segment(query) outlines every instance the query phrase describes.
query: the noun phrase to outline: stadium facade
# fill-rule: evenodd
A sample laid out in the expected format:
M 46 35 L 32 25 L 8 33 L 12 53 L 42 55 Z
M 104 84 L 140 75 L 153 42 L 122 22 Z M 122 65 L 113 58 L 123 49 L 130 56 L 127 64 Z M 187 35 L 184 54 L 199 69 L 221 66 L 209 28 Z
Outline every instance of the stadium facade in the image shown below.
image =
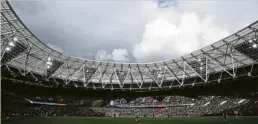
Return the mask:
M 94 89 L 127 90 L 149 90 L 153 91 L 163 89 L 172 90 L 187 87 L 195 87 L 204 85 L 222 83 L 228 81 L 232 81 L 247 78 L 257 78 L 258 74 L 258 21 L 253 23 L 229 36 L 206 47 L 181 57 L 164 61 L 145 63 L 124 63 L 101 61 L 92 60 L 63 55 L 49 47 L 37 38 L 25 25 L 15 12 L 8 1 L 3 1 L 1 5 L 1 67 L 2 71 L 7 72 L 2 77 L 7 80 L 12 80 L 14 77 L 19 80 L 13 82 L 20 82 L 32 85 L 48 87 L 65 87 L 84 88 L 94 90 Z

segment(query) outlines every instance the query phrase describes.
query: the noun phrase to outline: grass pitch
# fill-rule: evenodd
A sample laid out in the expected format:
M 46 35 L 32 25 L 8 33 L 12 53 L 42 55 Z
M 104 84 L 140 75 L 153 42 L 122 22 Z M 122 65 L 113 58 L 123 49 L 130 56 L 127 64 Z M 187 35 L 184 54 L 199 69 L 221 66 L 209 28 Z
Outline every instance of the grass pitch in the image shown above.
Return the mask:
M 235 117 L 229 117 L 226 122 L 223 117 L 181 117 L 161 118 L 150 118 L 152 117 L 146 118 L 140 118 L 140 121 L 136 121 L 136 118 L 124 118 L 120 117 L 116 118 L 111 118 L 104 117 L 106 118 L 88 117 L 54 117 L 46 118 L 40 117 L 42 118 L 35 118 L 20 120 L 10 120 L 2 121 L 2 124 L 258 124 L 258 117 L 240 117 L 236 119 Z

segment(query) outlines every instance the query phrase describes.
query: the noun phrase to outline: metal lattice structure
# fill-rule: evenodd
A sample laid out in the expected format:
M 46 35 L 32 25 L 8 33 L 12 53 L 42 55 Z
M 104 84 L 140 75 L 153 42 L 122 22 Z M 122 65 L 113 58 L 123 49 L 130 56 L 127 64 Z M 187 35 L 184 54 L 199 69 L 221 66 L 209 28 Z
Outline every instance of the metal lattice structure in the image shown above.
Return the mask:
M 191 53 L 178 58 L 164 61 L 148 63 L 124 63 L 100 61 L 72 57 L 63 55 L 47 46 L 36 37 L 24 24 L 12 8 L 8 1 L 2 1 L 1 6 L 1 66 L 6 66 L 10 72 L 10 68 L 16 68 L 22 76 L 29 76 L 38 81 L 38 76 L 41 76 L 41 79 L 49 81 L 57 81 L 57 84 L 64 84 L 64 86 L 73 84 L 77 87 L 81 87 L 99 89 L 144 89 L 167 88 L 171 88 L 197 85 L 210 83 L 215 81 L 217 82 L 229 78 L 237 78 L 243 75 L 252 75 L 253 66 L 257 64 L 257 47 L 254 45 L 258 43 L 257 39 L 258 31 L 258 21 L 255 22 L 235 33 L 211 45 Z M 245 73 L 238 73 L 240 69 L 245 67 L 249 67 Z M 49 59 L 53 59 L 51 66 L 49 68 Z M 21 48 L 16 46 L 20 44 L 24 46 Z M 18 53 L 12 51 L 18 49 Z

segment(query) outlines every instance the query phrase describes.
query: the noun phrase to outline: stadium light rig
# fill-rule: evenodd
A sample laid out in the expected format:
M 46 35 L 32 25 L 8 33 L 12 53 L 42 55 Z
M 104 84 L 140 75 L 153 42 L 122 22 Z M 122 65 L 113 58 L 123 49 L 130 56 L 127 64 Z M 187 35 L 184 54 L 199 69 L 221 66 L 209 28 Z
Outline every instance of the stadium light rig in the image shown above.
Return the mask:
M 50 68 L 52 64 L 51 59 L 49 56 L 47 60 L 49 61 L 46 62 L 47 68 L 47 69 L 51 69 Z
M 252 76 L 251 72 L 247 72 L 249 73 L 247 74 L 248 76 Z
M 18 39 L 15 35 L 13 38 L 13 41 L 17 42 L 18 40 Z
M 151 75 L 154 79 L 156 82 L 161 83 L 162 82 L 162 78 L 164 74 L 163 75 L 164 71 L 162 68 L 158 68 L 160 69 L 152 69 L 151 71 Z
M 126 78 L 127 75 L 127 71 L 126 70 L 121 70 L 116 68 L 116 73 L 119 81 L 119 83 L 123 83 Z M 121 84 L 120 85 L 121 85 Z
M 256 37 L 255 37 L 253 38 L 252 38 L 244 42 L 239 44 L 234 47 L 237 51 L 247 56 L 255 61 L 258 61 L 258 49 L 257 47 L 258 41 Z
M 205 79 L 206 75 L 206 58 L 205 57 L 203 58 L 194 59 L 190 62 L 188 62 L 188 65 L 193 69 L 202 77 Z
M 14 46 L 15 46 L 13 42 L 11 42 L 13 41 L 9 42 L 9 46 L 13 47 Z
M 217 81 L 219 84 L 221 82 L 221 78 L 220 77 Z
M 63 64 L 63 62 L 53 59 L 53 61 L 49 56 L 46 63 L 47 73 L 46 75 L 48 79 L 48 77 L 49 77 L 54 73 L 55 73 L 56 70 L 60 68 Z
M 18 37 L 14 36 L 9 42 L 8 40 L 8 43 L 4 50 L 6 51 L 3 52 L 3 56 L 1 60 L 1 64 L 5 64 L 7 63 L 21 54 L 27 50 L 27 46 L 23 43 L 18 41 Z
M 6 47 L 5 51 L 6 49 L 6 51 L 10 51 L 10 47 Z
M 84 70 L 85 74 L 84 72 L 85 76 L 85 82 L 88 82 L 93 76 L 97 70 L 97 68 L 95 68 L 95 66 L 90 67 L 86 66 L 84 68 L 85 72 Z

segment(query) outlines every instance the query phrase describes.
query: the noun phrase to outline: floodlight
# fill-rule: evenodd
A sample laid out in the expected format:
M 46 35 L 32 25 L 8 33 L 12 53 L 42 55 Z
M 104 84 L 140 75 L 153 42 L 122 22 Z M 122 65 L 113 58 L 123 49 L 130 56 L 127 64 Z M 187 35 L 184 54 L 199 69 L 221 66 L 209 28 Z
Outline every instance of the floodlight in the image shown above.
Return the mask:
M 248 71 L 248 76 L 252 76 L 250 71 L 249 73 Z
M 52 62 L 49 62 L 49 61 L 45 64 L 52 65 Z
M 52 68 L 48 68 L 47 73 L 47 77 L 51 76 L 54 72 L 55 73 L 56 70 L 62 66 L 63 62 L 57 60 L 53 60 L 51 61 L 47 61 L 46 65 L 47 63 L 47 67 L 48 66 Z
M 3 56 L 1 60 L 1 63 L 5 63 L 4 64 L 10 61 L 18 56 L 22 53 L 27 50 L 27 46 L 25 44 L 17 42 L 10 41 L 7 46 L 6 45 L 5 51 L 10 51 L 10 50 L 13 52 L 6 52 Z M 15 45 L 13 44 L 15 43 Z
M 13 42 L 9 42 L 9 46 L 14 46 L 14 43 Z
M 52 58 L 48 57 L 48 61 L 51 61 L 51 59 Z
M 13 41 L 16 41 L 14 42 L 18 41 L 18 38 L 17 37 L 13 37 Z
M 202 77 L 205 78 L 206 76 L 206 67 L 207 69 L 206 64 L 206 59 L 204 58 L 198 58 L 194 61 L 188 62 L 189 66 Z
M 10 47 L 6 47 L 5 51 L 6 49 L 6 51 L 10 51 Z
M 158 74 L 158 78 L 161 78 L 163 76 L 160 74 Z
M 220 77 L 217 81 L 219 84 L 221 81 Z
M 251 39 L 247 42 L 252 43 L 254 41 Z
M 253 41 L 252 39 L 252 43 L 247 42 L 249 41 L 241 43 L 235 46 L 235 49 L 241 53 L 256 61 L 257 61 L 258 57 L 258 53 L 257 44 L 256 42 L 258 41 Z
M 48 64 L 47 68 L 49 69 L 50 67 Z

